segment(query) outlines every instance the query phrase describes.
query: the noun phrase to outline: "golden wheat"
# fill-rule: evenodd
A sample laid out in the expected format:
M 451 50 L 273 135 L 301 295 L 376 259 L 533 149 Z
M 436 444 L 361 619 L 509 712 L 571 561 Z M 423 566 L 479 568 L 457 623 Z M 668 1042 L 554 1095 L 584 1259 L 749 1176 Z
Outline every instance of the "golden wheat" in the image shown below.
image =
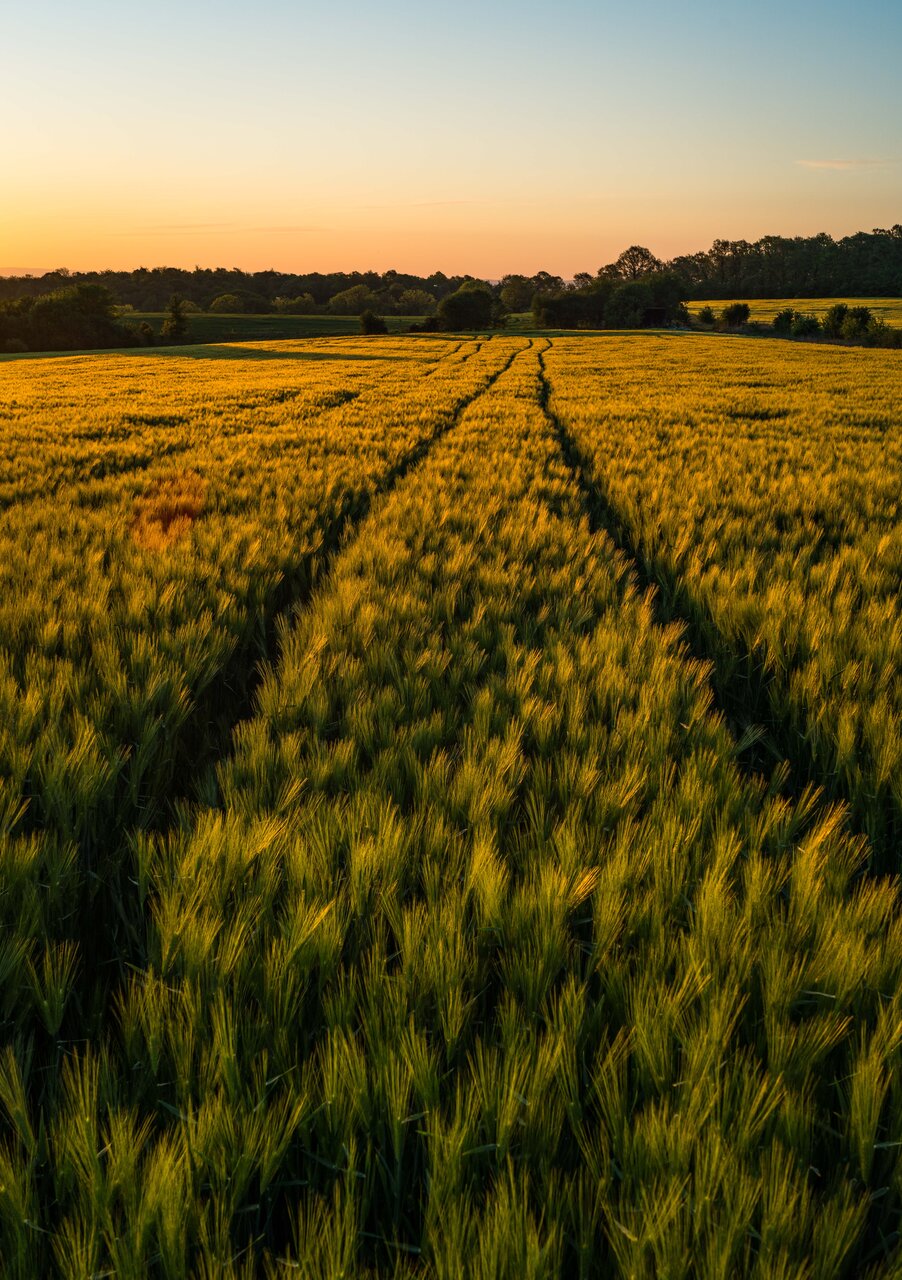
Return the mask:
M 902 1187 L 902 929 L 891 851 L 898 748 L 896 565 L 899 548 L 899 368 L 892 355 L 737 340 L 619 336 L 565 340 L 372 339 L 221 349 L 222 359 L 156 352 L 3 366 L 0 666 L 0 1250 L 7 1275 L 511 1277 L 894 1276 Z

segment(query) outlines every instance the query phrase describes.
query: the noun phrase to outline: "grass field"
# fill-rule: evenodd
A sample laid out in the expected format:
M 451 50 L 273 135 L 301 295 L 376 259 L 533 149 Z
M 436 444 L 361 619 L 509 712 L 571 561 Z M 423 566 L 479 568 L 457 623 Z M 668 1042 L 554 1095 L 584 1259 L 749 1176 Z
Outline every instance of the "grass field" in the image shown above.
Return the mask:
M 5 362 L 0 369 L 0 1266 L 4 1277 L 597 1277 L 898 1277 L 902 1201 L 902 933 L 898 876 L 902 818 L 902 508 L 902 366 L 896 353 L 685 333 L 539 338 L 513 334 L 484 339 L 429 335 L 187 347 Z
M 704 307 L 710 306 L 717 315 L 733 301 L 746 301 L 750 309 L 750 320 L 769 324 L 779 312 L 789 308 L 805 315 L 813 315 L 821 319 L 836 302 L 842 302 L 850 306 L 864 306 L 869 308 L 874 316 L 893 326 L 902 326 L 902 298 L 856 298 L 796 299 L 741 299 L 694 301 L 687 304 L 690 314 L 695 315 Z

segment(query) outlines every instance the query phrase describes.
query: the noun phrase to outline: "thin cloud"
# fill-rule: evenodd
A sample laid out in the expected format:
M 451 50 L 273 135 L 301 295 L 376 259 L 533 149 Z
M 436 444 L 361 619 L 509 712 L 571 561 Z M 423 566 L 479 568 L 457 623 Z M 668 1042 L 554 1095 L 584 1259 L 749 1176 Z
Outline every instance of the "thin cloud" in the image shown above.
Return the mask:
M 285 225 L 274 225 L 250 226 L 241 229 L 250 234 L 325 234 L 334 229 L 327 226 L 323 226 L 307 224 L 289 224 Z
M 156 224 L 110 231 L 110 235 L 134 238 L 168 234 L 205 236 L 216 235 L 253 234 L 279 234 L 324 233 L 328 231 L 328 227 L 302 224 L 255 226 L 237 222 L 212 222 L 208 223 Z
M 879 167 L 884 167 L 894 162 L 883 158 L 856 158 L 854 159 L 805 159 L 797 160 L 796 164 L 804 168 L 820 170 L 849 171 Z
M 413 201 L 410 207 L 432 207 L 486 205 L 491 202 L 486 200 L 468 199 L 450 199 L 446 200 Z
M 383 209 L 396 210 L 422 208 L 437 208 L 467 206 L 479 206 L 483 207 L 493 204 L 493 201 L 482 199 L 446 199 L 438 200 L 395 201 L 379 203 L 366 203 L 355 207 L 368 210 Z
M 114 236 L 136 237 L 175 233 L 180 234 L 206 234 L 231 231 L 239 229 L 239 224 L 226 222 L 203 223 L 151 224 L 129 228 L 120 228 L 112 230 L 107 234 Z

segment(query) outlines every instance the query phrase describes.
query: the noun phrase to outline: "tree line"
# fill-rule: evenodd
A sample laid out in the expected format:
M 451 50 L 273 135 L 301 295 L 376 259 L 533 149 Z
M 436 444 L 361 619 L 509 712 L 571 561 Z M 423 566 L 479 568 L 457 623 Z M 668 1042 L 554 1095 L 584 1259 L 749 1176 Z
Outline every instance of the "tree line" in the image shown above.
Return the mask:
M 0 352 L 57 351 L 132 347 L 160 342 L 176 344 L 186 341 L 189 336 L 188 315 L 184 301 L 179 295 L 171 296 L 159 337 L 147 322 L 136 325 L 123 322 L 120 311 L 111 292 L 104 284 L 80 282 L 37 296 L 26 296 L 0 301 Z
M 755 242 L 716 240 L 709 251 L 675 258 L 667 265 L 685 280 L 692 298 L 741 298 L 890 297 L 902 295 L 902 223 L 887 229 L 880 228 L 835 240 L 824 232 L 811 237 L 766 236 Z
M 594 273 L 580 271 L 570 280 L 542 271 L 530 276 L 510 274 L 495 282 L 437 272 L 425 278 L 393 271 L 294 275 L 275 271 L 251 273 L 222 269 L 140 268 L 132 272 L 73 273 L 62 269 L 44 275 L 0 279 L 0 351 L 55 350 L 133 345 L 158 340 L 148 324 L 128 324 L 128 311 L 170 311 L 160 337 L 175 344 L 188 338 L 190 312 L 359 315 L 363 332 L 384 332 L 384 316 L 419 317 L 411 329 L 423 331 L 501 327 L 509 314 L 531 310 L 537 327 L 569 329 L 631 328 L 689 323 L 685 303 L 692 298 L 902 296 L 902 224 L 836 241 L 825 235 L 803 238 L 766 237 L 757 243 L 717 241 L 709 252 L 663 261 L 643 246 L 633 245 Z M 807 317 L 795 317 L 789 327 L 807 323 Z
M 169 267 L 141 268 L 131 271 L 72 272 L 62 268 L 41 275 L 0 278 L 0 301 L 39 296 L 83 283 L 105 286 L 118 304 L 142 312 L 164 311 L 175 293 L 196 309 L 253 314 L 279 313 L 359 315 L 368 308 L 381 314 L 420 316 L 434 314 L 441 299 L 475 278 L 468 276 L 447 276 L 439 271 L 425 278 L 391 270 L 381 273 L 374 271 L 294 274 L 276 271 L 247 272 L 236 268 L 197 268 L 190 270 Z
M 497 281 L 481 280 L 511 312 L 529 311 L 535 294 L 587 288 L 596 279 L 634 280 L 663 271 L 680 276 L 690 298 L 902 296 L 902 224 L 836 239 L 824 233 L 809 237 L 766 236 L 754 242 L 717 239 L 709 250 L 662 261 L 642 246 L 632 246 L 615 261 L 592 272 L 579 272 L 569 281 L 543 270 L 531 275 L 510 274 Z M 447 276 L 439 271 L 425 277 L 396 271 L 286 273 L 277 271 L 246 272 L 235 268 L 138 268 L 132 271 L 71 272 L 63 268 L 43 275 L 0 278 L 0 300 L 42 295 L 80 283 L 99 284 L 109 289 L 118 303 L 142 311 L 163 311 L 174 293 L 201 309 L 296 313 L 361 315 L 367 309 L 383 315 L 427 316 L 435 313 L 442 299 L 477 281 L 470 275 Z

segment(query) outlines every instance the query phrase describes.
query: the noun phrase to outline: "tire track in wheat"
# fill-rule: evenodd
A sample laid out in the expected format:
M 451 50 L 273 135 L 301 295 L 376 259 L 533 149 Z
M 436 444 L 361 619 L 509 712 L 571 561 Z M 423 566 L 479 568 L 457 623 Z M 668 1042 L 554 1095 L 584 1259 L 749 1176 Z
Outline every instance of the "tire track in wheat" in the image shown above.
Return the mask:
M 336 555 L 354 536 L 376 501 L 384 500 L 458 422 L 470 405 L 487 393 L 520 354 L 532 347 L 532 340 L 519 341 L 508 357 L 471 392 L 453 402 L 434 430 L 392 464 L 371 488 L 359 491 L 332 522 L 322 528 L 320 544 L 299 563 L 293 577 L 284 576 L 266 600 L 259 622 L 257 644 L 238 645 L 198 698 L 172 744 L 172 785 L 167 795 L 150 797 L 145 820 L 139 822 L 133 806 L 123 805 L 122 819 L 109 834 L 110 857 L 106 858 L 102 893 L 96 876 L 86 883 L 80 913 L 86 930 L 81 951 L 90 957 L 90 968 L 96 982 L 104 972 L 112 982 L 131 951 L 128 940 L 139 928 L 140 907 L 131 876 L 131 847 L 137 832 L 165 832 L 178 809 L 198 797 L 206 781 L 215 775 L 216 765 L 229 756 L 235 727 L 252 716 L 257 690 L 268 664 L 272 662 L 281 619 L 303 611 L 318 586 L 329 576 Z
M 605 533 L 625 559 L 640 590 L 652 592 L 654 614 L 661 627 L 678 623 L 683 627 L 683 640 L 691 656 L 706 665 L 715 703 L 736 742 L 737 765 L 746 773 L 770 777 L 771 788 L 796 801 L 811 791 L 812 784 L 820 789 L 817 763 L 804 741 L 786 719 L 780 719 L 769 696 L 770 677 L 764 672 L 759 659 L 737 640 L 730 641 L 720 635 L 712 617 L 685 589 L 677 574 L 670 572 L 659 556 L 650 561 L 593 466 L 593 461 L 551 406 L 552 386 L 544 358 L 554 341 L 546 338 L 547 346 L 538 352 L 540 389 L 539 402 L 558 440 L 561 452 L 579 487 L 592 530 Z

